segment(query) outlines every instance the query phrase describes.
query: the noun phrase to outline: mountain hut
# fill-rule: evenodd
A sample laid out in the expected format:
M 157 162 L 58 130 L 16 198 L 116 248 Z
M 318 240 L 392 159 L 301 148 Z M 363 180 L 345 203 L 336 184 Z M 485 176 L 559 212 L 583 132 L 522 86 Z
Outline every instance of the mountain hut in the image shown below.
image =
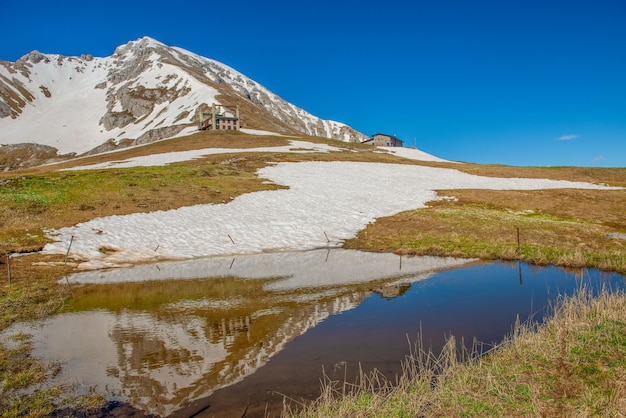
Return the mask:
M 381 133 L 376 133 L 369 139 L 363 142 L 363 143 L 367 144 L 371 144 L 375 146 L 392 147 L 402 147 L 404 142 L 395 136 Z
M 236 106 L 234 114 L 226 106 L 212 104 L 210 112 L 203 112 L 199 128 L 201 130 L 240 130 L 240 123 L 239 106 Z

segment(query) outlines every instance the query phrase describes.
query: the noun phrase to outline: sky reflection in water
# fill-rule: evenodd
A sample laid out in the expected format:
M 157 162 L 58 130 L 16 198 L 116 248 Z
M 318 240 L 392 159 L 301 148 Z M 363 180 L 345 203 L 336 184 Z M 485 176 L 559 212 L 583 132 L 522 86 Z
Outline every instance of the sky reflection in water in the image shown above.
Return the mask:
M 352 375 L 360 366 L 367 370 L 375 367 L 390 376 L 400 372 L 400 364 L 422 330 L 422 340 L 437 351 L 448 334 L 471 343 L 473 337 L 487 344 L 501 340 L 511 329 L 517 318 L 541 320 L 548 303 L 559 295 L 570 294 L 582 285 L 598 290 L 601 286 L 624 287 L 624 277 L 587 269 L 575 275 L 554 267 L 538 268 L 517 264 L 494 263 L 432 273 L 437 269 L 460 265 L 458 261 L 429 258 L 403 258 L 390 254 L 381 255 L 342 250 L 296 253 L 207 260 L 135 268 L 73 276 L 71 282 L 102 280 L 107 274 L 118 277 L 112 285 L 72 284 L 76 300 L 68 306 L 68 312 L 47 319 L 42 326 L 21 323 L 6 332 L 31 332 L 37 356 L 65 362 L 60 378 L 93 386 L 148 412 L 166 416 L 192 401 L 210 403 L 212 412 L 236 407 L 244 396 L 261 409 L 268 402 L 282 403 L 282 398 L 267 394 L 274 390 L 297 399 L 316 397 L 322 370 L 333 379 Z M 136 282 L 119 283 L 124 274 Z M 268 266 L 272 274 L 261 271 Z

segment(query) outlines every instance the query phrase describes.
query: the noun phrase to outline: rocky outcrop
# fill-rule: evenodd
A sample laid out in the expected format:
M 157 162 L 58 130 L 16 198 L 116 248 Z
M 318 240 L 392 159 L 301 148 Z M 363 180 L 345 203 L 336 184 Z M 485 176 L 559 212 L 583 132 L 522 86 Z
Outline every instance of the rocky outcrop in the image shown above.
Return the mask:
M 170 102 L 181 96 L 189 93 L 189 88 L 174 89 L 158 88 L 147 88 L 143 86 L 134 86 L 130 83 L 128 83 L 117 89 L 111 88 L 107 96 L 107 113 L 101 118 L 100 122 L 106 130 L 110 130 L 114 128 L 122 128 L 131 123 L 136 123 L 152 113 L 157 105 L 166 102 Z M 120 111 L 113 110 L 121 107 Z
M 9 117 L 14 119 L 18 117 L 26 104 L 32 102 L 34 98 L 33 94 L 29 91 L 21 81 L 15 78 L 10 79 L 0 73 L 0 118 Z
M 133 145 L 138 145 L 145 144 L 160 140 L 167 138 L 172 138 L 178 134 L 188 126 L 181 125 L 177 125 L 175 126 L 170 126 L 151 130 L 145 133 L 141 136 L 133 141 Z
M 0 172 L 10 171 L 32 167 L 44 164 L 62 161 L 75 157 L 75 154 L 58 155 L 56 148 L 34 143 L 20 144 L 4 145 L 0 146 Z

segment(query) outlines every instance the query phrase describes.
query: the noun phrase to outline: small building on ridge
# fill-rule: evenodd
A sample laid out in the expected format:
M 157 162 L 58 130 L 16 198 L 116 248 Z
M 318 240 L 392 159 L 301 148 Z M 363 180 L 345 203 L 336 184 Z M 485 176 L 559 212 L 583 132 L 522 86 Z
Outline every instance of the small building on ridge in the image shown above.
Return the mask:
M 402 147 L 404 142 L 395 136 L 381 133 L 376 133 L 370 139 L 363 142 L 367 144 L 371 144 L 375 146 L 392 147 Z

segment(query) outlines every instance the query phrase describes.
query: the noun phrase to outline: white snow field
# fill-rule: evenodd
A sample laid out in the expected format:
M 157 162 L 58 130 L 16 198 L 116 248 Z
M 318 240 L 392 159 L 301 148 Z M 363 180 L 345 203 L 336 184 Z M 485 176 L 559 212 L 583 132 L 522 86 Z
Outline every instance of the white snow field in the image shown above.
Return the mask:
M 58 241 L 45 246 L 43 252 L 47 254 L 67 254 L 82 262 L 78 268 L 89 269 L 126 266 L 137 263 L 162 260 L 189 259 L 207 256 L 301 250 L 341 246 L 343 241 L 353 237 L 369 223 L 378 218 L 425 206 L 426 202 L 438 199 L 435 190 L 464 189 L 528 190 L 562 188 L 608 189 L 609 187 L 587 183 L 537 179 L 507 178 L 490 178 L 466 174 L 456 170 L 410 165 L 350 162 L 301 162 L 277 164 L 258 170 L 258 176 L 290 188 L 273 191 L 263 191 L 242 195 L 225 204 L 206 204 L 165 211 L 99 218 L 71 227 L 49 232 L 49 236 Z
M 421 161 L 444 162 L 454 162 L 452 161 L 445 160 L 415 148 L 401 147 L 376 147 L 378 148 L 395 155 L 401 157 L 413 160 Z
M 177 162 L 187 161 L 200 158 L 209 155 L 250 152 L 287 152 L 296 153 L 343 151 L 343 149 L 321 143 L 315 143 L 304 141 L 291 140 L 289 145 L 286 146 L 230 149 L 226 148 L 207 148 L 195 150 L 173 152 L 149 155 L 122 160 L 110 161 L 91 165 L 74 167 L 62 170 L 69 171 L 98 169 L 115 168 L 124 168 L 142 166 L 162 166 Z

